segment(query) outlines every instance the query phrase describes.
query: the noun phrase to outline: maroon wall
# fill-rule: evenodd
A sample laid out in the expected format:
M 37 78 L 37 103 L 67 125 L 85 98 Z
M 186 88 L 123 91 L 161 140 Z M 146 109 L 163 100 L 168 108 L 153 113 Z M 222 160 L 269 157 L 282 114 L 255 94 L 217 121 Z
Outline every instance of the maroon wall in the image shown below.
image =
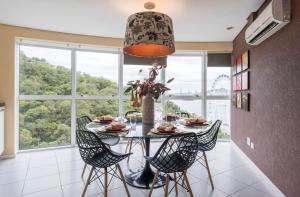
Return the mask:
M 250 50 L 250 112 L 243 111 L 232 107 L 232 139 L 286 196 L 300 196 L 300 188 L 299 184 L 300 180 L 300 0 L 292 0 L 292 22 L 286 26 L 274 35 L 257 46 L 251 47 L 245 43 L 244 34 L 245 28 L 238 34 L 233 43 L 234 47 L 233 58 L 235 58 L 243 52 L 248 49 Z M 246 137 L 249 136 L 256 146 L 253 151 L 246 143 Z

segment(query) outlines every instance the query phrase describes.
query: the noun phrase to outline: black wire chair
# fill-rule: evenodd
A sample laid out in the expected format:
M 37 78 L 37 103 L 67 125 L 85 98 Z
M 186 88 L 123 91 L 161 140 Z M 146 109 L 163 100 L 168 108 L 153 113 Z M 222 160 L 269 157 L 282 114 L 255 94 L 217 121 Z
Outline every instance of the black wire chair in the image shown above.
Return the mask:
M 203 166 L 207 169 L 208 174 L 212 189 L 214 189 L 213 181 L 208 163 L 207 157 L 205 152 L 208 151 L 212 150 L 215 146 L 217 141 L 218 133 L 220 129 L 222 122 L 221 120 L 217 120 L 206 132 L 197 134 L 198 142 L 198 150 L 203 154 L 197 156 L 197 161 Z
M 166 174 L 165 196 L 168 196 L 175 186 L 176 197 L 178 194 L 178 185 L 179 185 L 186 189 L 190 194 L 190 196 L 194 196 L 193 195 L 186 172 L 188 168 L 192 166 L 196 158 L 198 150 L 198 144 L 197 137 L 195 133 L 186 133 L 184 134 L 172 135 L 167 138 L 153 157 L 146 158 L 152 166 L 156 168 L 157 171 L 153 180 L 152 186 L 148 196 L 150 197 L 154 188 L 154 186 L 157 180 L 159 173 L 163 173 Z M 169 182 L 171 178 L 175 183 L 174 187 L 169 190 Z M 174 174 L 172 178 L 170 174 Z
M 179 115 L 180 118 L 190 118 L 190 114 L 186 112 L 178 112 L 175 114 Z
M 101 137 L 102 142 L 109 147 L 112 146 L 117 145 L 119 143 L 120 139 L 120 137 L 116 136 L 112 136 L 99 133 L 97 133 L 97 135 L 100 139 Z M 88 116 L 82 116 L 78 118 L 77 119 L 77 129 L 82 130 L 87 130 L 86 125 L 92 122 L 91 118 Z M 84 174 L 87 166 L 87 164 L 85 164 L 82 172 L 81 176 L 82 178 Z
M 143 139 L 142 138 L 138 139 L 128 138 L 127 144 L 126 145 L 125 152 L 131 152 L 132 148 L 138 144 L 141 146 L 141 149 L 144 156 L 145 148 L 145 144 Z M 125 113 L 125 115 L 126 119 L 128 115 L 136 113 L 140 113 L 140 111 L 136 110 L 130 110 Z M 127 160 L 127 162 L 129 162 L 130 156 L 129 156 Z M 133 145 L 134 140 L 135 142 Z
M 84 162 L 92 167 L 89 174 L 88 178 L 81 196 L 85 196 L 87 189 L 89 184 L 96 180 L 99 180 L 104 189 L 104 196 L 106 197 L 108 192 L 108 187 L 112 180 L 112 178 L 118 178 L 123 182 L 127 195 L 130 196 L 128 188 L 126 183 L 121 169 L 119 165 L 119 162 L 128 157 L 131 154 L 122 154 L 115 152 L 108 148 L 94 132 L 86 130 L 79 130 L 79 128 L 76 132 L 76 138 L 79 149 L 80 155 Z M 104 182 L 100 179 L 103 174 L 104 176 Z M 111 175 L 110 181 L 108 178 L 108 175 Z M 119 175 L 117 172 L 118 169 Z

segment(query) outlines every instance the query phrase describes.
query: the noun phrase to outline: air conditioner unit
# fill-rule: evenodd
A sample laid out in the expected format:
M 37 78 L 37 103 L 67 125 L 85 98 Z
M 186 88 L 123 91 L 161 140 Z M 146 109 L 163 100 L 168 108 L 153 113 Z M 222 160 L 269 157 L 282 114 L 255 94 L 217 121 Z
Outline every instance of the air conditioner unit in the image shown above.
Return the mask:
M 291 9 L 290 0 L 272 0 L 269 4 L 261 13 L 252 23 L 246 30 L 245 35 L 245 39 L 248 44 L 253 45 L 258 45 L 279 30 L 284 26 L 290 22 L 291 14 Z

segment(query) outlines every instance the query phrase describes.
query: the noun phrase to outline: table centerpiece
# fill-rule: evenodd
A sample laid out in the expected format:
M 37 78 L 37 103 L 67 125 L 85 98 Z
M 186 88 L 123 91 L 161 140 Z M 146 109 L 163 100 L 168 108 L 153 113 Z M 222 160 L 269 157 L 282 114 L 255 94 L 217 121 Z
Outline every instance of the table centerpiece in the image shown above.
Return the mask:
M 154 101 L 156 100 L 167 91 L 170 90 L 166 85 L 156 80 L 156 78 L 159 74 L 159 71 L 164 68 L 166 68 L 166 65 L 160 65 L 156 63 L 154 63 L 150 69 L 149 72 L 148 77 L 143 80 L 138 80 L 130 81 L 126 84 L 130 87 L 126 88 L 125 93 L 127 93 L 131 92 L 131 96 L 132 106 L 135 107 L 141 107 L 142 105 L 142 119 L 143 123 L 147 124 L 151 124 L 154 123 Z M 175 78 L 172 78 L 166 81 L 167 84 L 172 82 Z M 139 74 L 143 71 L 141 70 L 143 69 L 139 70 Z

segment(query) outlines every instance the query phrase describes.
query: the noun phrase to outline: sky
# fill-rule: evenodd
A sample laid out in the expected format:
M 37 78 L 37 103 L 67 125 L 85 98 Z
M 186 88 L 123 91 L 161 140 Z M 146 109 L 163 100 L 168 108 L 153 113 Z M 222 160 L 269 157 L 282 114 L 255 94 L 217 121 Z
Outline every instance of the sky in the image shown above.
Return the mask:
M 201 76 L 202 56 L 170 56 L 167 61 L 166 80 L 175 77 L 174 81 L 167 86 L 171 88 L 171 93 L 185 93 L 187 92 L 192 93 L 199 92 L 201 88 Z M 76 60 L 77 66 L 77 71 L 99 77 L 102 76 L 113 81 L 118 82 L 118 54 L 88 52 L 78 51 Z M 65 67 L 71 69 L 71 52 L 68 50 L 26 46 L 21 46 L 21 50 L 29 57 L 45 58 L 49 63 L 56 65 L 60 65 Z M 130 80 L 140 79 L 144 77 L 138 76 L 138 72 L 141 68 L 145 68 L 148 66 L 130 65 L 123 65 L 123 86 Z M 207 69 L 207 89 L 209 90 L 212 86 L 213 82 L 219 75 L 223 74 L 230 75 L 230 68 L 215 68 L 211 67 Z M 230 81 L 222 80 L 218 82 L 217 87 L 230 87 Z
M 166 80 L 175 77 L 175 80 L 171 83 L 167 85 L 171 89 L 170 93 L 200 93 L 202 80 L 201 81 L 202 71 L 201 69 L 202 65 L 202 56 L 169 56 L 167 61 Z M 102 76 L 117 83 L 118 81 L 118 54 L 106 53 L 100 53 L 81 51 L 77 51 L 76 58 L 77 71 L 99 77 Z M 20 46 L 20 50 L 25 53 L 26 56 L 31 57 L 43 58 L 52 65 L 59 65 L 71 69 L 71 52 L 68 50 L 25 46 Z M 129 81 L 138 79 L 142 80 L 148 74 L 147 69 L 150 66 L 134 65 L 123 65 L 123 86 Z M 222 68 L 209 67 L 207 70 L 207 90 L 210 90 L 215 79 L 219 76 L 223 74 L 230 76 L 230 68 L 226 67 Z M 183 109 L 191 113 L 194 113 L 201 116 L 201 100 L 185 101 L 187 100 L 172 100 Z M 230 80 L 221 80 L 217 83 L 216 88 L 230 88 Z M 230 105 L 224 99 L 223 103 L 217 103 L 226 107 L 226 111 L 229 111 Z M 215 114 L 218 114 L 213 111 L 217 110 L 217 105 L 214 104 L 208 109 Z M 142 74 L 138 75 L 139 69 L 144 69 Z

